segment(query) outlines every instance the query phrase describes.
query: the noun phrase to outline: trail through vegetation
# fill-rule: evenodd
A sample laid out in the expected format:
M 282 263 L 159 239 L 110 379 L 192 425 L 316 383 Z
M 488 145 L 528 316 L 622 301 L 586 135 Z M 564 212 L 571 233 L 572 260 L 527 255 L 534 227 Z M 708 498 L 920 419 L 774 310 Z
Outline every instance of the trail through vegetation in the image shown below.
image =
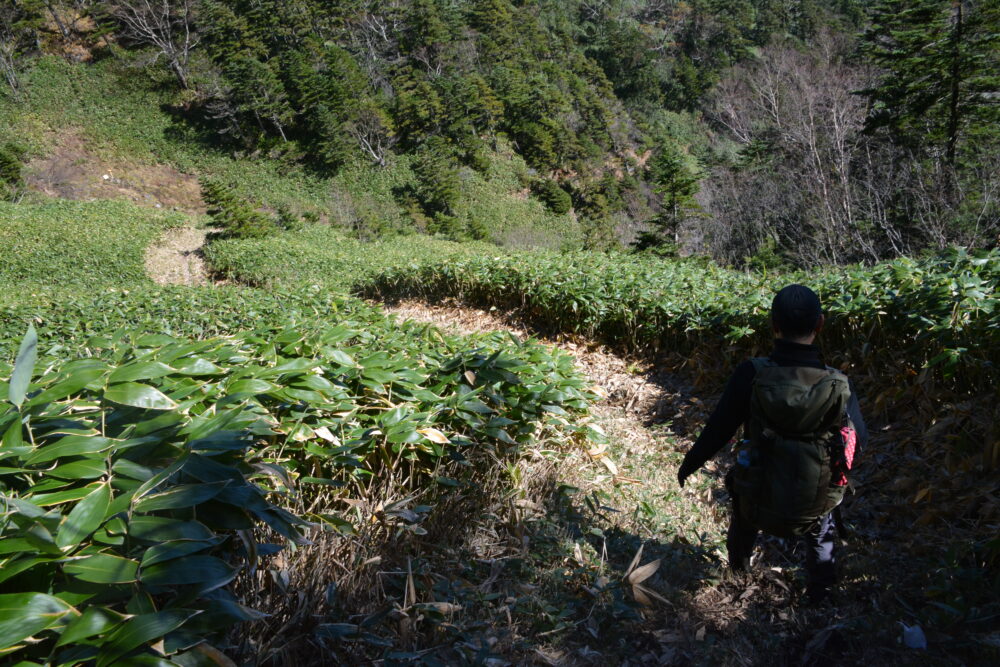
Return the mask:
M 185 226 L 168 229 L 161 238 L 147 249 L 145 263 L 150 276 L 155 283 L 163 285 L 181 285 L 194 286 L 205 285 L 210 281 L 203 254 L 203 247 L 209 230 Z
M 890 509 L 883 494 L 861 491 L 845 511 L 853 534 L 838 545 L 842 587 L 834 604 L 813 609 L 805 604 L 802 545 L 762 537 L 751 575 L 736 578 L 726 571 L 724 544 L 729 509 L 721 478 L 729 463 L 726 456 L 709 463 L 697 480 L 682 491 L 674 478 L 678 463 L 700 428 L 714 400 L 697 398 L 693 386 L 647 360 L 622 358 L 580 338 L 547 341 L 570 354 L 603 400 L 591 411 L 597 426 L 608 435 L 608 446 L 598 446 L 579 456 L 570 455 L 558 465 L 559 489 L 573 488 L 572 499 L 562 506 L 543 496 L 531 500 L 550 511 L 532 523 L 531 583 L 549 610 L 561 610 L 567 618 L 543 641 L 533 643 L 533 658 L 545 664 L 836 664 L 845 658 L 860 664 L 863 656 L 883 664 L 907 664 L 915 654 L 898 643 L 899 629 L 892 617 L 912 623 L 900 584 L 913 574 L 910 566 L 891 555 L 901 529 L 885 516 Z M 464 333 L 505 330 L 522 337 L 529 333 L 520 323 L 474 308 L 401 301 L 387 306 L 387 311 L 405 319 L 426 322 Z M 628 582 L 632 558 L 660 564 L 633 596 L 650 602 L 635 617 L 601 601 L 601 585 L 620 579 Z M 883 448 L 872 445 L 855 476 L 863 488 Z M 589 613 L 570 613 L 581 595 L 588 599 Z M 554 544 L 545 543 L 549 533 L 563 537 Z M 879 571 L 879 563 L 892 566 L 892 572 Z
M 315 0 L 25 0 L 0 8 L 0 664 L 53 664 L 252 665 L 489 665 L 1000 664 L 1000 395 L 995 373 L 1000 361 L 1000 136 L 995 93 L 1000 62 L 1000 2 L 809 0 L 803 2 L 688 0 L 407 0 L 328 3 Z M 821 340 L 827 362 L 851 376 L 872 433 L 843 509 L 848 534 L 837 555 L 842 584 L 831 605 L 805 607 L 802 546 L 763 538 L 750 575 L 733 579 L 726 567 L 726 451 L 678 488 L 676 470 L 735 363 L 770 350 L 769 304 L 776 288 L 795 281 L 816 288 L 829 315 Z M 926 651 L 905 643 L 905 628 L 927 639 Z

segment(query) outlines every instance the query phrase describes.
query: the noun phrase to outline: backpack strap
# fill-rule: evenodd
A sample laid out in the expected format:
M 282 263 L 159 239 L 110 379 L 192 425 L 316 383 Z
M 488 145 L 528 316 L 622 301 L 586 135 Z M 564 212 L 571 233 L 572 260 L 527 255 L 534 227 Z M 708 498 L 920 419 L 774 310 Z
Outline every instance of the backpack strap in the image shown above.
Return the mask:
M 768 357 L 753 357 L 750 360 L 754 368 L 755 374 L 754 380 L 756 380 L 756 375 L 759 374 L 762 369 L 769 367 L 778 366 L 775 362 Z M 747 420 L 743 425 L 743 438 L 749 441 L 751 438 L 750 419 L 749 416 Z
M 769 357 L 755 357 L 750 359 L 755 371 L 755 375 L 754 382 L 763 369 L 778 366 L 778 364 Z M 744 437 L 751 440 L 751 436 L 749 426 L 749 418 L 747 422 L 744 426 Z

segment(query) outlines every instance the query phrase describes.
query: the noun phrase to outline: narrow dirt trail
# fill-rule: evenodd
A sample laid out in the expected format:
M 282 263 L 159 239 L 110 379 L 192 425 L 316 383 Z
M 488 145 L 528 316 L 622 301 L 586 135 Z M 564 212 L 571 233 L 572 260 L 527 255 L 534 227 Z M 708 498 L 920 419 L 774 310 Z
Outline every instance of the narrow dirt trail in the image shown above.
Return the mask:
M 860 534 L 837 547 L 844 591 L 835 606 L 815 608 L 802 604 L 805 554 L 800 543 L 761 536 L 751 574 L 737 578 L 727 572 L 724 544 L 730 509 L 722 481 L 728 454 L 715 458 L 681 490 L 675 476 L 678 465 L 708 413 L 693 388 L 674 375 L 640 360 L 623 358 L 584 340 L 542 340 L 570 354 L 604 399 L 592 408 L 593 421 L 607 433 L 609 446 L 568 454 L 558 471 L 565 483 L 579 488 L 577 527 L 583 529 L 573 537 L 577 550 L 590 544 L 608 577 L 627 577 L 627 566 L 641 545 L 643 562 L 659 561 L 658 571 L 643 584 L 663 597 L 642 612 L 639 624 L 625 625 L 617 617 L 607 623 L 592 621 L 535 650 L 543 664 L 674 664 L 775 665 L 830 664 L 867 655 L 884 664 L 899 664 L 902 657 L 884 628 L 869 627 L 880 586 L 871 569 L 880 542 Z M 518 323 L 507 321 L 499 313 L 455 305 L 402 301 L 382 308 L 402 319 L 430 323 L 457 333 L 510 332 L 522 338 L 534 335 Z M 550 604 L 558 606 L 558 594 L 551 591 Z M 596 541 L 585 532 L 600 534 Z
M 675 478 L 677 466 L 692 442 L 687 431 L 705 418 L 704 407 L 684 382 L 639 360 L 626 359 L 584 341 L 542 339 L 574 357 L 579 368 L 603 399 L 590 410 L 594 421 L 608 436 L 609 446 L 567 456 L 560 472 L 564 481 L 580 489 L 580 494 L 599 499 L 599 511 L 582 522 L 604 533 L 604 557 L 620 577 L 641 544 L 644 550 L 643 562 L 659 559 L 663 564 L 658 575 L 646 583 L 664 602 L 645 612 L 645 622 L 629 632 L 628 642 L 642 664 L 686 664 L 702 652 L 707 630 L 729 635 L 728 641 L 741 644 L 744 623 L 758 630 L 755 617 L 768 602 L 789 603 L 788 586 L 782 582 L 772 583 L 766 574 L 734 605 L 746 582 L 719 583 L 719 575 L 724 563 L 719 547 L 728 521 L 727 507 L 717 498 L 722 467 L 710 461 L 700 482 L 680 489 Z M 416 301 L 402 301 L 382 308 L 402 319 L 428 323 L 463 334 L 503 331 L 525 338 L 534 334 L 492 312 L 463 306 L 429 305 Z M 562 642 L 538 651 L 544 665 L 601 664 L 605 660 L 620 661 L 622 648 L 592 651 L 594 640 L 611 641 L 611 637 L 581 635 L 563 636 Z
M 148 274 L 153 281 L 161 285 L 175 285 L 198 286 L 210 284 L 209 274 L 202 251 L 209 230 L 190 227 L 180 227 L 170 229 L 146 250 L 145 263 Z
M 593 409 L 595 416 L 604 427 L 619 438 L 624 445 L 626 455 L 655 451 L 663 446 L 664 436 L 669 435 L 673 447 L 686 449 L 691 443 L 682 425 L 701 416 L 701 401 L 693 397 L 691 388 L 671 374 L 658 372 L 646 362 L 624 358 L 588 341 L 564 339 L 542 339 L 544 343 L 554 346 L 573 357 L 579 369 L 602 399 Z M 516 323 L 507 321 L 492 312 L 465 306 L 431 305 L 412 300 L 405 300 L 392 304 L 382 304 L 384 311 L 403 319 L 433 324 L 460 334 L 492 332 L 509 332 L 523 339 L 536 335 Z M 662 426 L 666 424 L 673 426 L 665 435 Z
M 682 414 L 668 414 L 672 408 L 682 404 L 688 408 L 698 403 L 690 397 L 690 388 L 675 378 L 666 374 L 654 374 L 652 369 L 642 362 L 624 358 L 585 341 L 567 339 L 543 341 L 573 356 L 583 374 L 598 388 L 604 399 L 599 407 L 618 407 L 638 428 L 661 422 Z M 488 311 L 462 306 L 437 305 L 431 306 L 418 301 L 405 300 L 392 304 L 382 304 L 383 310 L 400 318 L 428 323 L 463 334 L 503 331 L 525 338 L 535 334 Z

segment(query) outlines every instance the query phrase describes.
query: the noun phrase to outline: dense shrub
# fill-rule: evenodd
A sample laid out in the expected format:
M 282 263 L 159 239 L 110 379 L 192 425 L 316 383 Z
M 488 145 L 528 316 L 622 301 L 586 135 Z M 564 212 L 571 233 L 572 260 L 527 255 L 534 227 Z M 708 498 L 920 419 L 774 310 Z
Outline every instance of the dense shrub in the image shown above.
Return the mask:
M 219 227 L 223 236 L 229 238 L 263 238 L 277 232 L 280 227 L 287 227 L 289 220 L 275 220 L 258 209 L 256 203 L 242 199 L 233 192 L 232 188 L 213 178 L 205 177 L 201 179 L 202 195 L 213 223 Z
M 307 530 L 353 534 L 352 511 L 336 511 L 334 500 L 353 500 L 389 476 L 401 480 L 392 493 L 423 492 L 420 510 L 385 511 L 400 530 L 418 537 L 437 500 L 473 487 L 499 463 L 518 458 L 522 445 L 538 437 L 587 437 L 587 428 L 568 424 L 562 416 L 584 409 L 590 398 L 568 357 L 503 335 L 467 339 L 428 333 L 422 325 L 397 323 L 355 301 L 336 300 L 317 290 L 289 293 L 148 289 L 129 294 L 114 292 L 67 300 L 55 306 L 4 308 L 0 322 L 0 379 L 0 433 L 1 491 L 7 520 L 0 527 L 0 580 L 3 584 L 0 648 L 10 657 L 64 666 L 90 660 L 106 666 L 137 656 L 169 655 L 184 664 L 197 658 L 184 653 L 202 641 L 217 643 L 231 626 L 263 617 L 235 596 L 228 586 L 241 570 L 263 567 L 277 576 L 280 568 L 268 559 L 287 543 L 303 544 Z M 7 362 L 18 341 L 10 335 L 30 319 L 38 322 L 42 343 L 30 332 L 12 365 Z M 187 333 L 226 332 L 225 338 L 203 339 L 164 335 L 173 328 Z
M 67 287 L 89 287 L 132 286 L 148 282 L 144 261 L 145 248 L 169 227 L 182 225 L 186 222 L 180 214 L 142 207 L 123 201 L 79 202 L 57 200 L 38 204 L 15 204 L 0 202 L 0 286 L 7 286 L 3 299 L 13 295 L 8 291 L 10 286 L 22 288 L 28 283 Z
M 532 184 L 532 190 L 537 197 L 544 203 L 549 210 L 558 215 L 562 215 L 568 213 L 572 207 L 572 200 L 569 194 L 556 182 L 550 179 L 539 179 Z
M 363 283 L 384 266 L 404 266 L 421 259 L 469 256 L 489 249 L 485 246 L 460 244 L 431 238 L 423 235 L 394 236 L 377 242 L 366 243 L 347 236 L 343 231 L 317 224 L 293 233 L 282 233 L 263 239 L 231 239 L 214 241 L 206 249 L 206 258 L 217 273 L 236 281 L 253 285 L 285 285 L 318 284 L 336 292 L 346 292 Z
M 12 143 L 0 144 L 0 200 L 13 200 L 18 199 L 23 190 L 22 174 L 26 152 L 23 147 Z
M 546 328 L 583 333 L 632 350 L 656 348 L 681 352 L 725 338 L 746 348 L 763 347 L 771 335 L 768 319 L 771 296 L 780 285 L 799 281 L 817 289 L 831 318 L 823 336 L 850 356 L 880 355 L 887 360 L 903 358 L 915 368 L 930 366 L 948 383 L 963 391 L 989 387 L 1000 348 L 996 285 L 1000 282 L 1000 252 L 971 254 L 959 249 L 919 260 L 905 258 L 871 267 L 834 268 L 820 273 L 746 274 L 691 260 L 669 260 L 616 253 L 524 253 L 512 257 L 483 256 L 388 269 L 374 278 L 371 293 L 416 294 L 426 298 L 456 297 L 481 305 L 517 311 Z

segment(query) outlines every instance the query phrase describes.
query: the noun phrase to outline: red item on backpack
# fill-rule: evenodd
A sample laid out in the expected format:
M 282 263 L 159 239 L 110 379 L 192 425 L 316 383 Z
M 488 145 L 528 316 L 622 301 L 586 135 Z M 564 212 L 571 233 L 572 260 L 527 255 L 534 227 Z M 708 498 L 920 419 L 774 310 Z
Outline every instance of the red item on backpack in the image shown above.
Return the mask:
M 844 486 L 848 484 L 846 473 L 852 468 L 857 442 L 857 434 L 855 430 L 852 426 L 843 426 L 840 431 L 842 440 L 844 447 L 844 456 L 842 460 L 837 462 L 843 464 L 838 466 L 834 471 L 836 477 L 832 482 L 834 486 Z

